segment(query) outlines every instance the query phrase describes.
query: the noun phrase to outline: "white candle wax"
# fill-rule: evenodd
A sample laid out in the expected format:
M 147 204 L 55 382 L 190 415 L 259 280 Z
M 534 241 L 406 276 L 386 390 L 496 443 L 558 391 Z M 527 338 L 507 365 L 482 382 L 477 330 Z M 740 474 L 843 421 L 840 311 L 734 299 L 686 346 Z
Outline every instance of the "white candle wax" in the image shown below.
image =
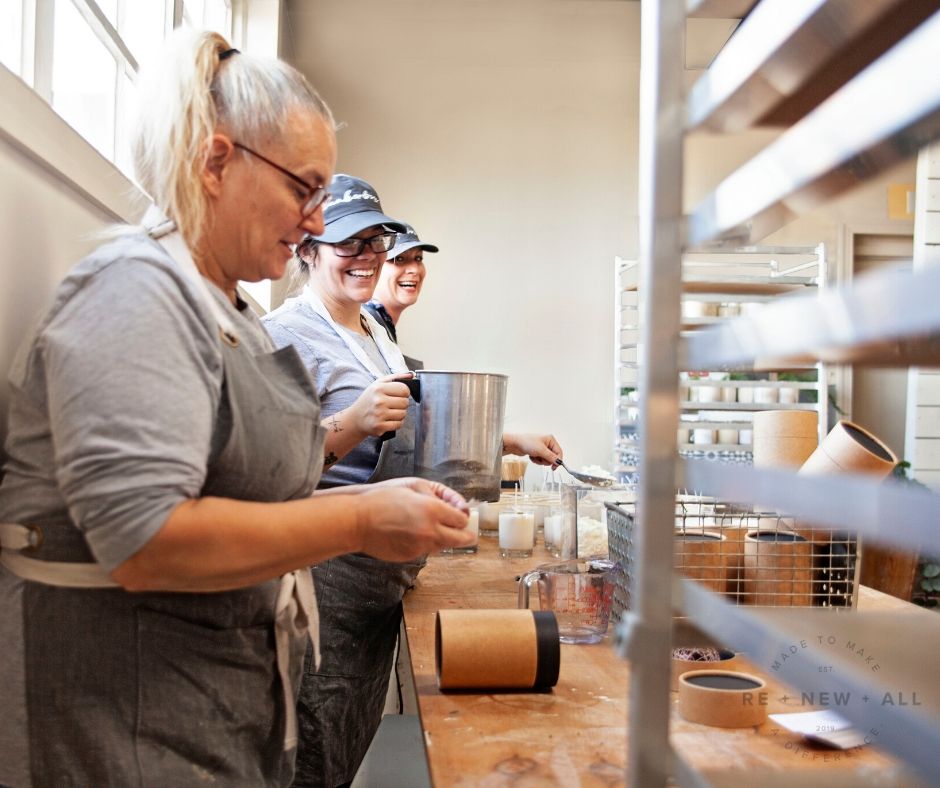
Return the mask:
M 555 545 L 560 541 L 562 516 L 561 514 L 549 514 L 544 519 L 544 537 L 546 545 Z
M 474 538 L 473 545 L 478 544 L 479 536 L 479 511 L 476 507 L 470 510 L 468 523 L 466 527 L 467 532 L 472 534 Z
M 533 513 L 525 512 L 504 512 L 499 515 L 499 547 L 508 550 L 531 550 L 534 545 L 535 526 Z

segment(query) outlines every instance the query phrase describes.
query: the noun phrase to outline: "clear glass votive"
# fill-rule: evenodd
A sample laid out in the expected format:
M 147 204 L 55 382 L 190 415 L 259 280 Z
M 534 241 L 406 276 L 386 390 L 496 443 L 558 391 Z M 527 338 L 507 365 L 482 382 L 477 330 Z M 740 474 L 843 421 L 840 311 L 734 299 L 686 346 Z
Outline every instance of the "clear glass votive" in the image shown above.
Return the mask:
M 551 506 L 544 519 L 543 533 L 545 546 L 547 551 L 554 554 L 558 547 L 560 542 L 564 515 L 564 511 L 560 504 Z
M 480 530 L 479 525 L 479 506 L 471 504 L 468 523 L 466 527 L 466 532 L 474 534 L 474 541 L 469 545 L 465 547 L 455 547 L 449 551 L 456 554 L 468 554 L 478 552 Z
M 535 540 L 535 515 L 533 507 L 527 506 L 518 506 L 499 514 L 499 555 L 504 558 L 530 557 L 533 552 Z

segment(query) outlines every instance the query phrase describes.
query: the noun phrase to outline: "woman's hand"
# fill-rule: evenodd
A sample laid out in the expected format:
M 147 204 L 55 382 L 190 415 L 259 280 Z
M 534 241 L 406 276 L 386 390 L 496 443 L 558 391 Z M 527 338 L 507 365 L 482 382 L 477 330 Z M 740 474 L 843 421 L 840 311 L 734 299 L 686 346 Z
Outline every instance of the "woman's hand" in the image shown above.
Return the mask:
M 413 477 L 402 477 L 387 480 L 370 485 L 370 487 L 403 487 L 424 494 L 438 498 L 464 512 L 469 513 L 469 505 L 463 496 L 455 490 L 439 482 Z
M 513 434 L 505 433 L 503 437 L 503 454 L 527 455 L 534 464 L 546 466 L 556 467 L 559 458 L 563 458 L 563 451 L 554 436 L 550 435 L 522 434 Z
M 373 489 L 362 493 L 356 498 L 359 511 L 358 523 L 361 551 L 380 559 L 391 561 L 406 561 L 446 547 L 466 547 L 474 541 L 474 535 L 464 530 L 468 520 L 466 503 L 459 494 L 443 485 L 418 479 L 402 479 L 397 485 L 385 483 L 370 485 Z
M 409 390 L 402 380 L 412 377 L 411 373 L 385 376 L 374 381 L 347 410 L 357 431 L 363 435 L 379 436 L 389 431 L 395 431 L 400 427 L 406 416 L 408 406 Z

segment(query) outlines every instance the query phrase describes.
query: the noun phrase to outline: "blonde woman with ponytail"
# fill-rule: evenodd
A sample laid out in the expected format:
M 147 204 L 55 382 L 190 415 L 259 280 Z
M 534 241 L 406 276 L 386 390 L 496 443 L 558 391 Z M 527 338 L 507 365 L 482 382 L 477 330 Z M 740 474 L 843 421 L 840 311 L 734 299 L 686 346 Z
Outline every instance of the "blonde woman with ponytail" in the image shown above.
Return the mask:
M 134 149 L 138 180 L 154 201 L 138 228 L 128 228 L 74 267 L 22 351 L 11 376 L 12 391 L 6 466 L 0 492 L 1 631 L 19 631 L 23 637 L 4 645 L 3 695 L 17 700 L 7 708 L 0 743 L 0 785 L 166 785 L 285 786 L 291 783 L 297 734 L 295 699 L 307 643 L 318 660 L 317 608 L 308 567 L 336 555 L 361 551 L 385 560 L 406 561 L 433 550 L 465 544 L 466 504 L 453 490 L 414 479 L 314 493 L 324 461 L 319 403 L 307 372 L 291 347 L 278 351 L 236 291 L 237 282 L 282 277 L 294 244 L 323 230 L 322 203 L 336 163 L 331 112 L 302 76 L 286 64 L 238 53 L 218 34 L 176 33 L 155 70 L 140 76 L 141 112 Z

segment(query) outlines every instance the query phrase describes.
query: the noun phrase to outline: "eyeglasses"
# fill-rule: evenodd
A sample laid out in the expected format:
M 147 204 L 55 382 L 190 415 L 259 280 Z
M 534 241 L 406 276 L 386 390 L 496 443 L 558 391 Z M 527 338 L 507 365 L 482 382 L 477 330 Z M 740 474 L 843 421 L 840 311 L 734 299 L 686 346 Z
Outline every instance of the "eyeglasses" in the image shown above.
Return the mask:
M 257 158 L 287 176 L 295 182 L 303 186 L 307 195 L 301 209 L 301 214 L 305 219 L 312 215 L 316 210 L 328 197 L 328 191 L 326 186 L 315 187 L 303 179 L 278 164 L 252 149 L 237 142 L 233 142 L 233 146 Z
M 326 244 L 333 247 L 338 257 L 357 257 L 362 253 L 367 244 L 373 253 L 379 254 L 388 251 L 393 246 L 397 233 L 385 233 L 366 238 L 351 238 L 332 244 Z

